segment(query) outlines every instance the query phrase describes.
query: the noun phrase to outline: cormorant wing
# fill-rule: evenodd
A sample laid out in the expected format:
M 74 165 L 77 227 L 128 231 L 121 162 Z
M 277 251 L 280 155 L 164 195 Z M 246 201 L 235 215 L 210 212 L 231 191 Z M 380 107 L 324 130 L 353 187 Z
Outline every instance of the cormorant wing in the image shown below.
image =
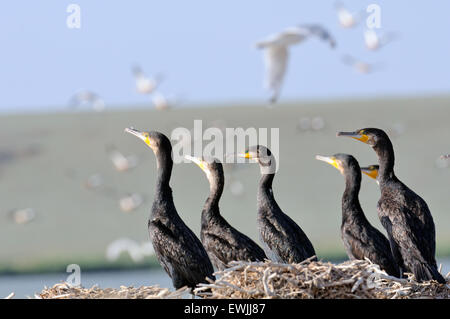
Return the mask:
M 344 227 L 343 234 L 343 240 L 347 250 L 350 250 L 351 254 L 355 259 L 364 260 L 364 258 L 368 258 L 372 262 L 379 265 L 382 268 L 389 274 L 398 277 L 399 275 L 399 270 L 397 265 L 392 256 L 390 244 L 389 240 L 378 230 L 369 224 L 368 227 L 355 227 L 354 223 L 351 227 Z
M 279 261 L 284 261 L 295 260 L 298 262 L 315 255 L 314 248 L 304 232 L 289 216 L 285 214 L 278 208 L 279 212 L 275 214 L 265 214 L 259 217 L 261 237 L 267 246 Z
M 423 258 L 428 261 L 434 260 L 435 250 L 431 248 L 435 246 L 435 234 L 434 223 L 427 222 L 426 220 L 432 217 L 425 202 L 415 194 L 415 198 L 405 199 L 405 205 L 402 204 L 388 198 L 379 203 L 378 209 L 385 218 L 382 220 L 383 226 L 387 225 L 392 230 L 387 229 L 399 247 L 400 251 L 408 252 L 414 254 L 418 258 Z M 408 188 L 409 192 L 413 192 Z
M 417 281 L 435 279 L 442 282 L 444 280 L 437 270 L 435 258 L 435 229 L 431 214 L 425 201 L 406 186 L 401 183 L 398 189 L 388 189 L 389 191 L 383 192 L 377 208 L 378 208 L 380 219 L 387 231 L 389 236 L 394 257 L 402 269 L 415 273 Z M 398 194 L 399 189 L 404 196 L 397 196 L 392 199 L 392 195 Z
M 180 217 L 178 221 L 182 222 L 184 227 L 178 223 L 177 227 L 171 227 L 159 219 L 154 219 L 149 221 L 149 228 L 152 242 L 155 250 L 166 272 L 171 276 L 174 281 L 181 280 L 187 284 L 189 283 L 194 284 L 201 282 L 206 282 L 205 278 L 209 275 L 213 273 L 213 269 L 206 252 L 198 239 L 187 226 L 186 227 Z
M 266 257 L 264 251 L 254 241 L 244 234 L 235 229 L 224 220 L 229 225 L 225 228 L 222 228 L 223 231 L 219 232 L 215 231 L 205 231 L 204 234 L 206 237 L 204 242 L 207 246 L 207 251 L 215 256 L 219 261 L 225 265 L 233 260 L 256 261 L 263 261 Z

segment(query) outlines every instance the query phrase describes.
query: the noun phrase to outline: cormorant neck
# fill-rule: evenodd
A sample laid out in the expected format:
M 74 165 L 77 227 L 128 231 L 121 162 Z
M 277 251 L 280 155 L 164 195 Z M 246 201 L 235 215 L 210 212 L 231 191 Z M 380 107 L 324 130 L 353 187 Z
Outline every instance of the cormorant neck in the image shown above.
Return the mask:
M 263 174 L 260 180 L 259 185 L 259 191 L 263 193 L 268 195 L 273 196 L 272 189 L 272 185 L 275 174 Z
M 223 192 L 224 185 L 224 181 L 223 177 L 211 177 L 210 180 L 210 193 L 208 198 L 206 201 L 204 208 L 204 212 L 209 212 L 215 214 L 219 214 L 219 208 L 218 204 Z
M 358 215 L 359 216 L 363 214 L 362 209 L 360 205 L 359 198 L 359 194 L 361 182 L 361 172 L 356 170 L 355 171 L 345 175 L 346 185 L 345 191 L 344 191 L 342 199 L 342 213 L 343 223 L 348 217 Z
M 155 153 L 157 161 L 157 173 L 156 194 L 163 196 L 171 195 L 171 189 L 169 185 L 173 165 L 173 161 L 171 155 L 171 150 L 167 151 L 163 150 L 156 150 Z
M 395 179 L 394 169 L 394 165 L 395 159 L 394 152 L 392 144 L 389 140 L 384 140 L 373 147 L 378 157 L 379 164 L 379 168 L 378 175 L 377 179 L 381 185 L 390 180 Z
M 264 159 L 264 160 L 259 159 L 258 161 L 260 168 L 260 172 L 262 176 L 259 183 L 259 190 L 262 191 L 267 194 L 273 196 L 272 189 L 272 184 L 275 174 L 276 163 L 273 155 L 271 155 L 269 159 L 265 158 Z

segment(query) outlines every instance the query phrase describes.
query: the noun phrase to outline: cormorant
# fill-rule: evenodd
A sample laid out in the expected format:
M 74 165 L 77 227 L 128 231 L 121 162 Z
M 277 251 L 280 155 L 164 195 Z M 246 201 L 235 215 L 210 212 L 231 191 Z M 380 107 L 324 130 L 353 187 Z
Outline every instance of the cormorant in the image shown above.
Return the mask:
M 326 162 L 338 169 L 345 178 L 346 186 L 342 198 L 342 214 L 341 235 L 348 257 L 353 260 L 355 259 L 362 260 L 366 258 L 377 264 L 390 275 L 400 277 L 399 268 L 392 256 L 388 239 L 377 229 L 371 225 L 365 216 L 360 204 L 358 196 L 361 184 L 361 170 L 358 162 L 352 155 L 344 154 L 336 154 L 330 157 L 316 156 L 316 159 Z
M 361 171 L 368 176 L 376 180 L 377 184 L 379 184 L 377 178 L 378 177 L 379 165 L 371 165 L 367 167 L 361 167 Z
M 194 288 L 200 283 L 207 283 L 206 277 L 215 280 L 213 274 L 214 270 L 206 251 L 199 240 L 195 235 L 186 225 L 177 213 L 173 200 L 171 187 L 169 185 L 173 163 L 172 158 L 172 147 L 169 139 L 163 134 L 157 131 L 143 132 L 137 130 L 133 128 L 126 128 L 125 131 L 132 134 L 141 139 L 153 150 L 157 160 L 157 173 L 156 192 L 148 222 L 148 231 L 157 257 L 161 265 L 167 273 L 172 279 L 173 285 L 176 289 L 186 286 Z
M 274 261 L 288 263 L 300 263 L 306 259 L 316 255 L 313 246 L 308 238 L 299 226 L 288 216 L 284 214 L 276 202 L 273 194 L 272 183 L 275 175 L 276 167 L 275 158 L 269 149 L 260 145 L 250 147 L 244 154 L 239 154 L 240 157 L 256 160 L 259 164 L 262 177 L 259 183 L 257 199 L 259 232 L 261 240 L 264 244 L 264 249 L 268 257 Z
M 397 263 L 402 269 L 413 273 L 417 281 L 424 281 L 433 279 L 445 284 L 445 280 L 438 270 L 435 258 L 435 225 L 429 209 L 425 201 L 397 178 L 394 173 L 394 164 L 395 160 L 393 146 L 388 136 L 383 130 L 375 128 L 366 128 L 351 132 L 338 132 L 337 136 L 347 136 L 363 142 L 371 146 L 377 154 L 379 164 L 378 179 L 381 195 L 377 205 L 378 215 L 382 224 L 387 231 L 393 256 Z
M 207 252 L 213 264 L 217 269 L 222 270 L 227 267 L 229 261 L 264 261 L 266 258 L 264 251 L 251 239 L 234 228 L 221 216 L 219 208 L 219 203 L 224 187 L 224 175 L 222 163 L 215 159 L 202 159 L 189 156 L 184 156 L 197 164 L 205 173 L 208 179 L 210 186 L 210 193 L 206 201 L 202 211 L 201 222 L 201 241 Z

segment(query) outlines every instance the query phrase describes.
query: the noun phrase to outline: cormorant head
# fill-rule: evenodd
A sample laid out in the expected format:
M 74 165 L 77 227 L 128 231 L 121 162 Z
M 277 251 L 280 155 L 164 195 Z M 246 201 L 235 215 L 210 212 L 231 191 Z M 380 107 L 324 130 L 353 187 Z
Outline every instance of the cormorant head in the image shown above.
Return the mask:
M 171 148 L 171 143 L 167 136 L 157 131 L 140 131 L 131 127 L 125 129 L 125 132 L 129 133 L 139 138 L 145 142 L 157 155 L 161 150 L 171 152 L 172 146 Z
M 377 179 L 378 175 L 379 167 L 379 165 L 371 165 L 367 167 L 361 167 L 361 171 L 368 176 L 374 179 Z
M 218 159 L 203 157 L 204 158 L 193 157 L 185 154 L 185 158 L 190 160 L 198 165 L 205 173 L 210 183 L 210 184 L 217 183 L 223 183 L 224 176 L 222 163 Z
M 258 162 L 261 168 L 261 174 L 274 174 L 276 171 L 276 163 L 275 158 L 271 152 L 267 147 L 260 145 L 250 146 L 243 154 L 238 154 L 239 157 L 241 157 L 254 160 Z
M 350 137 L 365 143 L 375 148 L 379 145 L 390 141 L 388 136 L 383 130 L 375 128 L 366 128 L 351 132 L 338 132 L 336 136 L 345 136 Z
M 358 174 L 360 170 L 359 165 L 356 159 L 352 155 L 339 153 L 329 157 L 317 155 L 316 158 L 318 160 L 323 161 L 333 166 L 340 171 L 341 174 L 345 176 L 356 175 Z

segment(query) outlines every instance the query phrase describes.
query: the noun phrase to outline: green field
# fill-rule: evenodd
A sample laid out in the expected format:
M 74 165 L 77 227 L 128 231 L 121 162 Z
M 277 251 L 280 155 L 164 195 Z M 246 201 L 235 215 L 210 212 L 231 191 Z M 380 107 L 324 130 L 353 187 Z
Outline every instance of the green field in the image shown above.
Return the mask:
M 133 264 L 125 255 L 113 265 L 106 260 L 105 253 L 108 244 L 119 237 L 128 237 L 139 242 L 148 241 L 147 220 L 154 190 L 155 174 L 155 156 L 141 141 L 122 131 L 128 126 L 149 130 L 159 130 L 169 135 L 174 127 L 192 128 L 194 119 L 202 119 L 204 129 L 220 120 L 228 127 L 280 128 L 280 167 L 274 182 L 274 192 L 280 207 L 298 223 L 311 239 L 319 258 L 341 258 L 345 255 L 339 231 L 341 218 L 340 203 L 345 181 L 336 169 L 314 159 L 315 154 L 329 155 L 339 152 L 354 154 L 362 166 L 377 163 L 375 154 L 367 145 L 348 139 L 336 138 L 336 131 L 369 127 L 379 127 L 393 133 L 393 128 L 401 126 L 405 131 L 393 139 L 396 156 L 396 172 L 398 177 L 426 200 L 434 217 L 437 234 L 437 251 L 440 256 L 450 256 L 450 170 L 436 167 L 436 160 L 442 153 L 450 153 L 450 97 L 428 98 L 360 100 L 313 103 L 300 102 L 281 105 L 271 109 L 256 105 L 241 105 L 176 109 L 165 112 L 133 108 L 97 113 L 77 113 L 0 115 L 0 271 L 51 271 L 65 269 L 66 264 L 79 263 L 83 269 L 143 266 L 156 264 L 150 257 L 140 265 Z M 243 182 L 245 192 L 240 196 L 235 196 L 226 188 L 221 203 L 222 214 L 237 228 L 257 240 L 256 215 L 256 190 L 260 170 L 254 165 L 239 165 L 237 169 L 227 168 L 227 178 Z M 193 164 L 174 165 L 171 184 L 178 213 L 198 235 L 200 226 L 200 213 L 209 190 L 207 180 L 199 168 Z M 121 193 L 136 192 L 145 194 L 146 200 L 140 208 L 130 213 L 125 213 L 120 210 L 116 199 L 103 195 L 102 190 L 93 191 L 82 186 L 86 178 L 95 173 L 102 174 L 105 184 Z M 363 178 L 360 200 L 368 218 L 376 227 L 381 228 L 376 212 L 376 205 L 379 195 L 378 185 L 372 180 Z M 119 172 L 114 169 L 105 148 L 112 144 L 125 154 L 138 154 L 141 164 L 128 172 Z M 8 216 L 11 209 L 33 207 L 37 214 L 36 219 L 26 225 L 14 224 Z M 300 132 L 296 127 L 301 117 L 321 116 L 325 121 L 325 128 L 319 131 Z

